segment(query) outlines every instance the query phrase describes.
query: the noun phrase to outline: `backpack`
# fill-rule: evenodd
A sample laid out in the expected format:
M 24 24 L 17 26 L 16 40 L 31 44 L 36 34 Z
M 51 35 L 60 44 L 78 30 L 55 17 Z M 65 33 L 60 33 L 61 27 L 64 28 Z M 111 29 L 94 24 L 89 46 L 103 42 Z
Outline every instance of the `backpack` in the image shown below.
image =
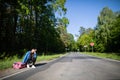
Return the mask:
M 21 62 L 17 62 L 13 63 L 13 68 L 16 69 L 21 69 L 26 67 L 26 64 Z

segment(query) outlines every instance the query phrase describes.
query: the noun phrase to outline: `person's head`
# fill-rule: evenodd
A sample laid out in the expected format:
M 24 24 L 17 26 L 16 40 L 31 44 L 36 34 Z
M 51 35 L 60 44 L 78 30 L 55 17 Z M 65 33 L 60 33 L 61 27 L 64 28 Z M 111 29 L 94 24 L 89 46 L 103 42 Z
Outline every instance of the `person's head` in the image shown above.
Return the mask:
M 38 49 L 33 49 L 32 48 L 31 53 L 35 53 L 37 50 Z

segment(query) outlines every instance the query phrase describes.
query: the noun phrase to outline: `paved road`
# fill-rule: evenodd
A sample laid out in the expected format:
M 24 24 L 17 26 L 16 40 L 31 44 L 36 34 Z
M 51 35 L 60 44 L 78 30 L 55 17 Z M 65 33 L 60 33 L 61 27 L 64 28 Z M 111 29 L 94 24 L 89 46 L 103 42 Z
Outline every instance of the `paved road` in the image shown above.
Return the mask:
M 120 80 L 120 63 L 119 61 L 115 61 L 103 59 L 98 58 L 77 53 L 78 52 L 74 53 L 72 52 L 70 53 L 65 56 L 48 63 L 49 64 L 47 64 L 40 66 L 38 64 L 37 68 L 28 70 L 24 72 L 18 74 L 4 79 L 5 80 Z

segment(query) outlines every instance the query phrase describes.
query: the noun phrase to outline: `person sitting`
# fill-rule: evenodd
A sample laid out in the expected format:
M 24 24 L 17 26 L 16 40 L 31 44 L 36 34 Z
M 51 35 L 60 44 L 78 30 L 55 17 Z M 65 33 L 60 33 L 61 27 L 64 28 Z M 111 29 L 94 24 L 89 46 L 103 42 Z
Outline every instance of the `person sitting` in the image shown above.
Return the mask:
M 24 63 L 27 65 L 27 68 L 30 68 L 30 64 L 32 63 L 32 68 L 36 68 L 35 65 L 36 60 L 37 56 L 36 51 L 38 50 L 36 49 L 32 49 L 31 51 L 27 51 L 24 57 L 23 62 Z

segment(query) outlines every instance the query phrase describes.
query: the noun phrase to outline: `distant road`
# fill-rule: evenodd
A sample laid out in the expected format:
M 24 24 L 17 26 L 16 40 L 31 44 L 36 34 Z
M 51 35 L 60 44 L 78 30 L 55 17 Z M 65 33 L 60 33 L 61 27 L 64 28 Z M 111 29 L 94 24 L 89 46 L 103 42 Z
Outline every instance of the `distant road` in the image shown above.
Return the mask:
M 4 78 L 3 80 L 120 80 L 120 63 L 119 61 L 115 61 L 103 59 L 95 57 L 89 56 L 82 54 L 77 53 L 79 52 L 71 52 L 67 54 L 67 55 L 57 59 L 44 65 L 40 66 L 38 64 L 37 68 L 28 70 L 21 73 L 17 74 L 13 76 Z

